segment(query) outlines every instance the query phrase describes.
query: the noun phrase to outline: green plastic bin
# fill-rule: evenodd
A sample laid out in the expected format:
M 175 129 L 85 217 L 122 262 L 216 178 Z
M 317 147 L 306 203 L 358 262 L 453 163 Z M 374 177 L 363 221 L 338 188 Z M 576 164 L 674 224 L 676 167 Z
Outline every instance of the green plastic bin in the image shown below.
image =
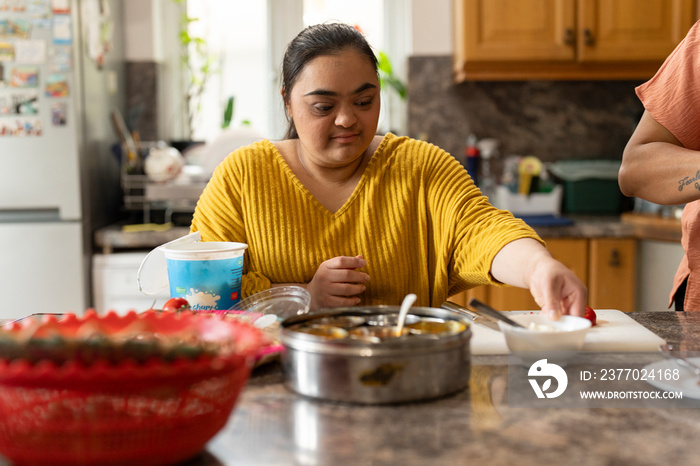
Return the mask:
M 616 160 L 569 160 L 552 163 L 548 167 L 550 173 L 563 182 L 564 190 L 562 209 L 564 214 L 589 214 L 606 215 L 619 214 L 622 209 L 623 196 L 618 185 L 618 174 L 621 162 Z

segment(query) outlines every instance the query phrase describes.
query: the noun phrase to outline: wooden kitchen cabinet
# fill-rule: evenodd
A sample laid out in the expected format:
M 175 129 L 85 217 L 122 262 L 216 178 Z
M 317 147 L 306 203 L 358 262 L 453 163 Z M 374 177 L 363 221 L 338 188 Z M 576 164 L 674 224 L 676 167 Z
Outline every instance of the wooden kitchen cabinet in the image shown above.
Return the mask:
M 628 312 L 634 311 L 636 240 L 632 239 L 622 239 L 602 238 L 590 241 L 589 247 L 588 304 L 595 309 L 597 308 L 616 309 Z
M 455 71 L 457 80 L 542 79 L 647 79 L 653 75 L 667 56 L 683 38 L 695 20 L 695 0 L 454 0 L 455 20 Z
M 636 240 L 632 238 L 545 238 L 548 249 L 554 257 L 575 272 L 588 289 L 588 304 L 595 309 L 616 309 L 628 312 L 635 310 L 635 274 Z M 454 296 L 449 299 L 464 306 L 472 296 L 500 310 L 534 310 L 539 308 L 530 294 L 529 290 L 512 287 L 481 286 Z

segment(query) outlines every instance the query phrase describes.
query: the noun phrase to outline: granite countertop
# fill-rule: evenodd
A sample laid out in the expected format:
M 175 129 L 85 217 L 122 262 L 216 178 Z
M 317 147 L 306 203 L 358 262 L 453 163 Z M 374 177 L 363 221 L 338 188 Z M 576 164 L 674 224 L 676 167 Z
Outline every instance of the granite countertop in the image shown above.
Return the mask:
M 534 465 L 566 463 L 585 465 L 616 464 L 656 465 L 665 463 L 680 464 L 697 463 L 697 454 L 692 446 L 700 434 L 700 408 L 700 400 L 675 400 L 682 409 L 655 407 L 641 400 L 634 407 L 560 408 L 510 407 L 508 397 L 509 369 L 507 356 L 473 356 L 469 389 L 455 395 L 429 402 L 378 406 L 346 404 L 304 398 L 284 388 L 280 364 L 271 363 L 255 369 L 226 427 L 210 441 L 205 452 L 186 464 L 191 465 L 327 465 L 364 464 L 381 465 L 530 464 Z M 700 315 L 661 311 L 629 314 L 636 320 L 667 340 L 700 349 Z M 632 353 L 633 357 L 661 360 L 660 354 Z M 639 389 L 655 391 L 647 382 L 638 381 Z
M 634 237 L 634 226 L 621 222 L 620 216 L 591 216 L 571 215 L 573 216 L 566 216 L 575 222 L 571 225 L 561 226 L 534 226 L 533 228 L 542 238 L 564 238 L 568 237 L 577 238 L 613 238 Z
M 182 466 L 259 465 L 424 465 L 451 466 L 456 464 L 525 465 L 560 464 L 594 465 L 609 464 L 655 465 L 660 464 L 697 464 L 697 453 L 692 446 L 700 434 L 700 402 L 690 399 L 665 401 L 672 404 L 659 407 L 646 400 L 633 401 L 633 407 L 557 407 L 513 406 L 508 390 L 513 379 L 509 356 L 472 356 L 470 386 L 460 393 L 432 401 L 392 405 L 364 405 L 323 401 L 300 396 L 284 387 L 281 366 L 277 361 L 262 365 L 254 370 L 227 424 L 207 445 L 205 450 Z M 700 350 L 700 313 L 659 312 L 629 313 L 632 318 L 663 338 L 688 350 Z M 619 361 L 665 361 L 659 353 L 610 354 Z M 635 381 L 634 389 L 663 394 L 644 381 Z M 578 383 L 569 376 L 569 386 Z
M 621 221 L 633 227 L 635 237 L 642 239 L 676 242 L 681 242 L 682 231 L 681 219 L 672 217 L 665 217 L 657 214 L 639 213 L 628 212 L 621 215 Z

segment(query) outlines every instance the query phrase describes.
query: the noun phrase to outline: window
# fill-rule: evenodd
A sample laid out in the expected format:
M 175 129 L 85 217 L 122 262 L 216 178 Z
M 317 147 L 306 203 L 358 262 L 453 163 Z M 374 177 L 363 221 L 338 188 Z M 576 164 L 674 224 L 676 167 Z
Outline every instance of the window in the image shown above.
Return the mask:
M 277 139 L 282 138 L 286 129 L 279 80 L 281 62 L 285 46 L 303 27 L 331 20 L 342 21 L 360 28 L 376 51 L 383 51 L 391 56 L 393 69 L 399 77 L 406 76 L 404 72 L 408 46 L 406 35 L 406 9 L 404 0 L 273 0 L 264 1 L 235 0 L 188 0 L 188 16 L 199 19 L 190 25 L 190 33 L 205 37 L 211 54 L 217 57 L 218 71 L 208 78 L 198 117 L 193 126 L 193 139 L 210 141 L 220 133 L 226 101 L 233 95 L 235 104 L 231 127 L 248 124 L 266 138 Z M 383 105 L 380 126 L 382 130 L 401 131 L 404 126 L 402 114 L 406 113 L 401 101 L 389 91 L 383 91 Z
M 384 46 L 384 39 L 383 2 L 379 0 L 303 0 L 303 21 L 304 27 L 333 20 L 340 21 L 358 27 L 365 35 L 367 39 L 375 50 L 382 50 Z
M 209 76 L 201 100 L 198 116 L 193 126 L 193 139 L 209 141 L 216 137 L 221 131 L 224 112 L 229 97 L 234 97 L 234 109 L 231 127 L 236 127 L 246 123 L 257 129 L 262 133 L 269 133 L 267 120 L 270 95 L 267 84 L 268 78 L 266 49 L 268 49 L 267 34 L 267 4 L 263 1 L 233 0 L 188 0 L 188 17 L 198 18 L 189 25 L 191 35 L 206 38 L 209 56 L 215 57 L 213 73 Z

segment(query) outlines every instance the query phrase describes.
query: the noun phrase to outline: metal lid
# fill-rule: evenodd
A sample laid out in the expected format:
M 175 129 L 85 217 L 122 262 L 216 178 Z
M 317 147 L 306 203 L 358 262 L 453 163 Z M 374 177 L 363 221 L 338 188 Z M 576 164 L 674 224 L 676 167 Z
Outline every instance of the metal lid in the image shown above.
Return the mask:
M 456 321 L 464 325 L 464 330 L 449 334 L 435 334 L 411 335 L 385 339 L 375 342 L 351 338 L 329 338 L 298 331 L 291 328 L 300 324 L 312 324 L 329 318 L 351 316 L 370 317 L 385 314 L 398 314 L 399 306 L 374 306 L 370 307 L 329 309 L 323 312 L 293 317 L 283 320 L 280 339 L 283 346 L 305 352 L 362 357 L 392 356 L 416 354 L 425 354 L 446 351 L 455 347 L 468 345 L 471 336 L 470 323 L 468 319 L 450 310 L 424 307 L 411 307 L 411 314 L 427 318 L 435 318 Z

